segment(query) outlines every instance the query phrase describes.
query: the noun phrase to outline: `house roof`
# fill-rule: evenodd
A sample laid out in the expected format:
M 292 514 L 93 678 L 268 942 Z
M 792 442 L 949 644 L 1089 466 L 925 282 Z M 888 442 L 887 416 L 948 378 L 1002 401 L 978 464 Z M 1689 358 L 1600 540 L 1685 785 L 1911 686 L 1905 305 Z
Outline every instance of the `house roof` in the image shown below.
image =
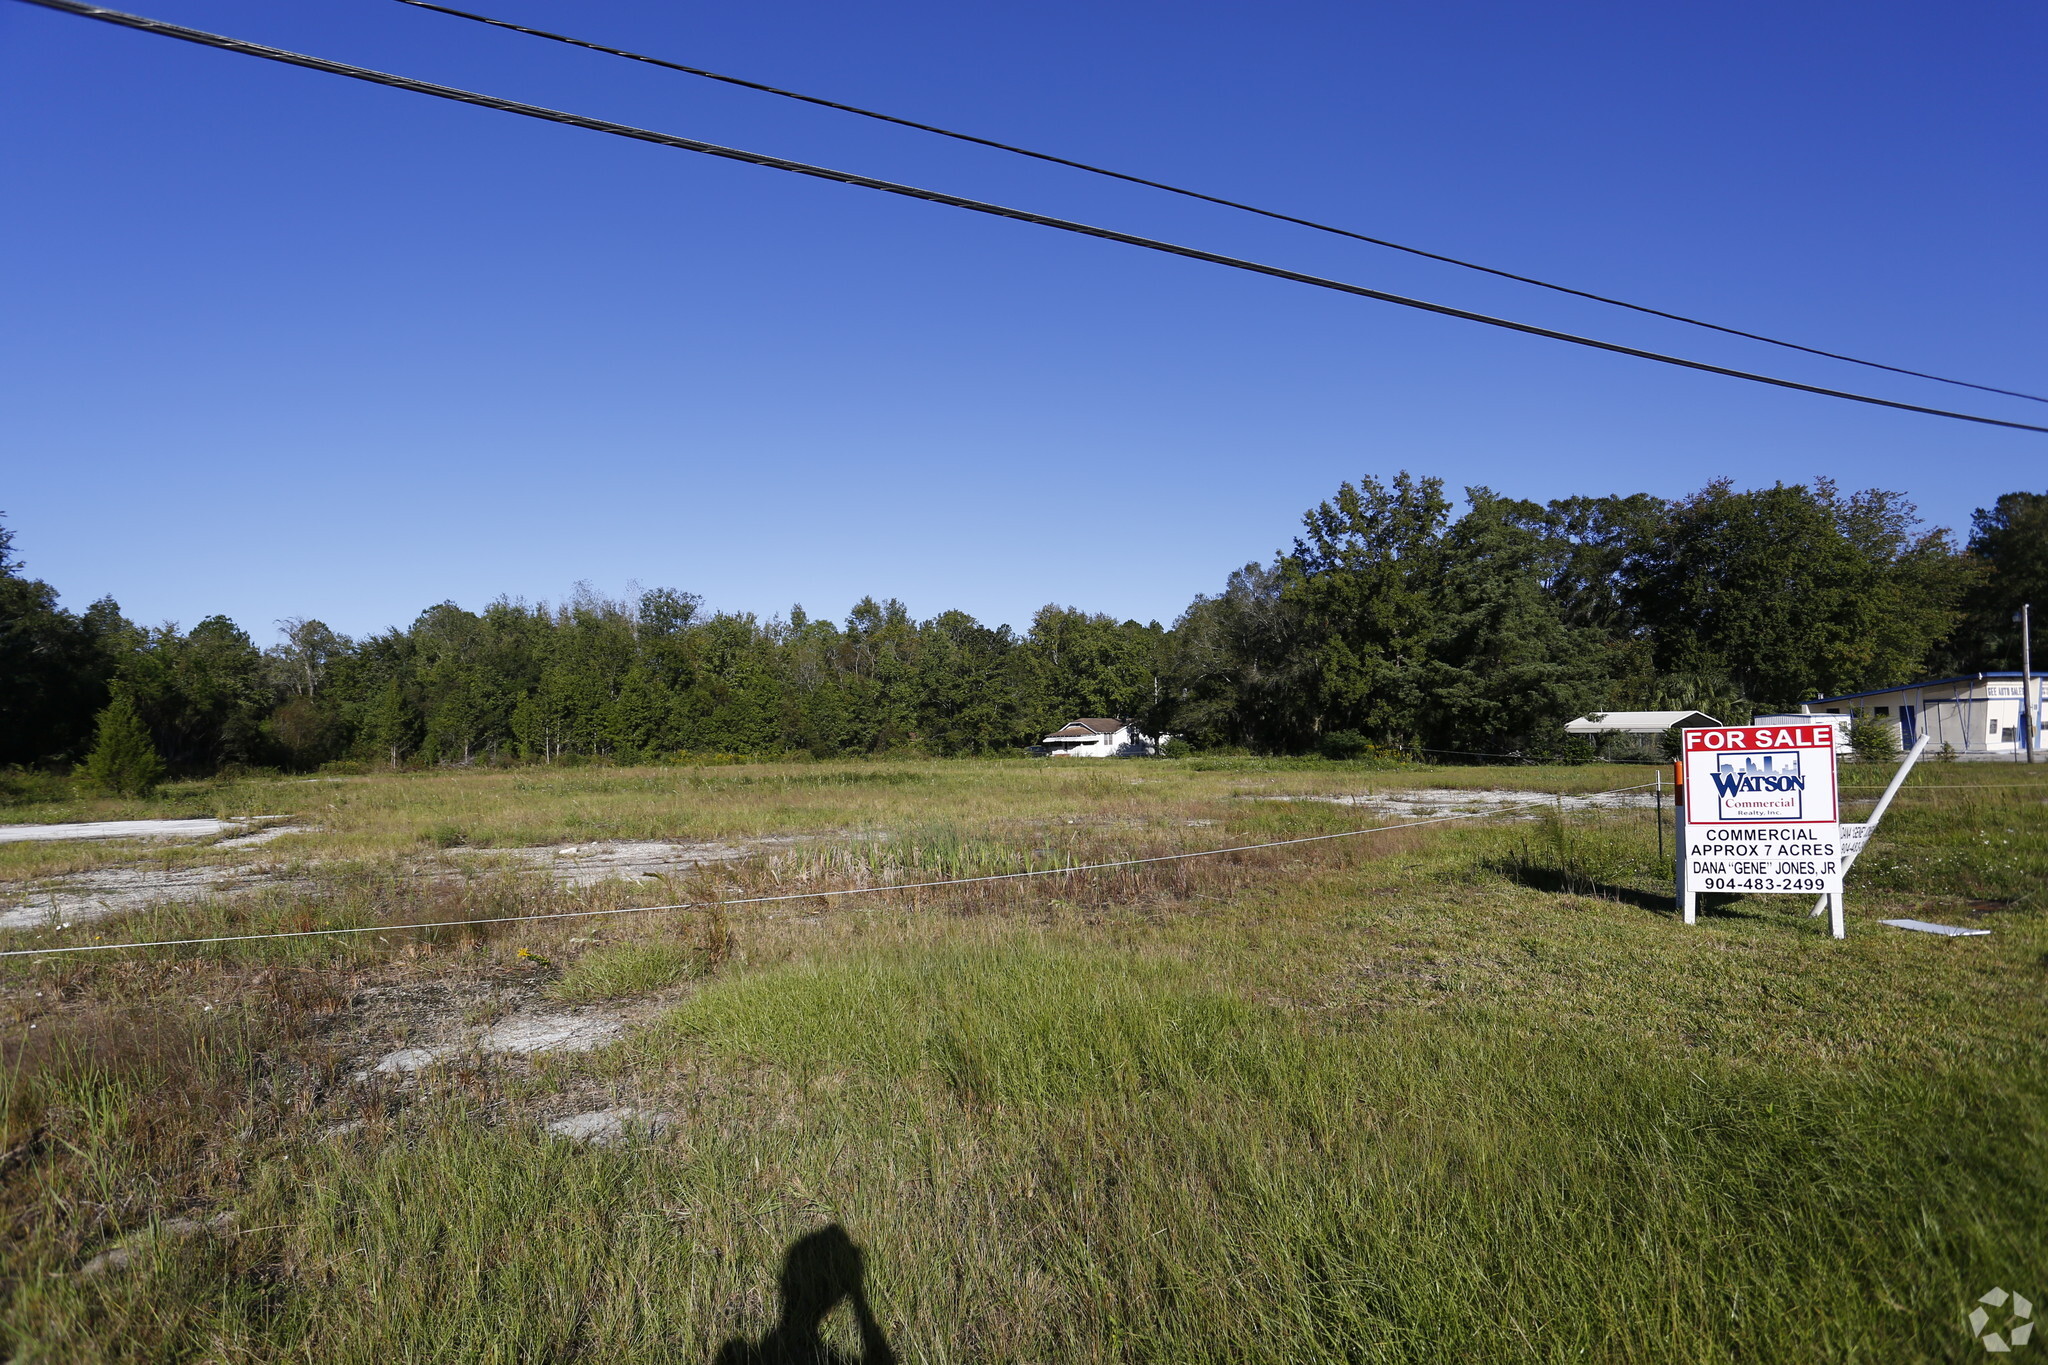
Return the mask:
M 1125 727 L 1126 722 L 1109 718 L 1082 718 L 1070 722 L 1052 735 L 1047 736 L 1047 740 L 1064 738 L 1091 739 L 1112 734 Z
M 1568 722 L 1564 727 L 1567 733 L 1576 734 L 1624 733 L 1655 733 L 1695 720 L 1706 725 L 1719 725 L 1717 719 L 1695 710 L 1675 710 L 1671 711 L 1612 712 L 1597 713 Z
M 1817 698 L 1802 704 L 1812 705 L 1853 700 L 1906 690 L 1963 683 L 1971 683 L 1991 679 L 2022 679 L 2025 675 L 2019 671 L 1987 671 L 1963 676 L 1904 683 L 1860 692 Z

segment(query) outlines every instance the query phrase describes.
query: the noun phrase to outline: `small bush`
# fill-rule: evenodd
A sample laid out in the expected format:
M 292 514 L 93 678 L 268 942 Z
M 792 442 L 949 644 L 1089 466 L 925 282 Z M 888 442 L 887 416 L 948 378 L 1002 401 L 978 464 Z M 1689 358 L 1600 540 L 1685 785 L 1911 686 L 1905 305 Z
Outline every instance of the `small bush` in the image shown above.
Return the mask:
M 1346 761 L 1364 758 L 1373 753 L 1375 747 L 1365 736 L 1353 731 L 1336 731 L 1323 736 L 1318 745 L 1318 752 L 1324 758 L 1341 761 Z
M 676 944 L 611 944 L 597 948 L 578 958 L 548 990 L 555 1000 L 581 1002 L 648 994 L 705 973 L 706 955 L 697 949 Z
M 97 718 L 95 745 L 84 767 L 85 780 L 92 786 L 115 796 L 145 796 L 162 781 L 166 770 L 149 734 L 126 694 L 118 694 Z
M 66 777 L 56 774 L 19 768 L 0 769 L 0 806 L 22 806 L 66 801 L 72 797 L 71 783 Z
M 1897 761 L 1900 752 L 1897 733 L 1890 724 L 1859 715 L 1852 718 L 1849 728 L 1850 743 L 1856 761 L 1868 763 L 1885 763 Z

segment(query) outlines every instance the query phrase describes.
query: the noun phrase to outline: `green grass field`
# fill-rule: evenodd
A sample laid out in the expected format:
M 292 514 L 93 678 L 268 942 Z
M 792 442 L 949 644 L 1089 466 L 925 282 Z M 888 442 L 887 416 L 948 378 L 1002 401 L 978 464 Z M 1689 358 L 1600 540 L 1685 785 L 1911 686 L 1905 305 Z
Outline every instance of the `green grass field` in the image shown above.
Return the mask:
M 1652 813 L 1639 809 L 1480 819 L 1112 872 L 708 910 L 0 961 L 6 1107 L 0 1126 L 0 1354 L 14 1360 L 705 1361 L 809 1305 L 824 1341 L 859 1359 L 850 1263 L 800 1239 L 838 1225 L 858 1244 L 875 1325 L 902 1361 L 1957 1361 L 1983 1355 L 1964 1318 L 1994 1284 L 2048 1303 L 2047 768 L 1924 763 L 1850 880 L 1850 938 L 1835 943 L 1798 898 L 1711 898 L 1697 927 L 1676 923 Z M 284 815 L 315 828 L 258 848 L 0 844 L 0 876 L 20 880 L 124 866 L 279 868 L 277 886 L 0 938 L 0 947 L 448 920 L 877 886 L 1331 833 L 1398 819 L 1310 798 L 1422 787 L 1582 794 L 1650 779 L 1638 767 L 1380 769 L 1324 762 L 1131 762 L 884 762 L 462 772 L 186 785 L 151 803 L 84 803 L 27 791 L 7 818 L 45 820 L 204 813 Z M 757 856 L 668 883 L 561 888 L 487 851 L 612 839 L 767 840 Z M 459 1058 L 407 1077 L 352 1078 L 383 1050 L 545 1008 L 615 1017 L 621 1039 L 591 1052 Z M 547 1136 L 546 1121 L 615 1105 L 664 1120 L 609 1147 Z M 1879 926 L 1897 914 L 1990 928 L 1991 936 L 1951 941 Z M 1843 773 L 1867 800 L 1888 772 Z

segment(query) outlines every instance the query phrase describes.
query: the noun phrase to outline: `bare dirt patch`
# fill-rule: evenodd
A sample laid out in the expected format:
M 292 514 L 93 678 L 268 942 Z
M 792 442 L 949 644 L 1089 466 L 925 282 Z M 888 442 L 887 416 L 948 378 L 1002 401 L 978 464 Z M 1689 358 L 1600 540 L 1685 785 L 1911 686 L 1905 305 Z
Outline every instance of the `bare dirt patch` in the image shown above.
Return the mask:
M 1412 788 L 1354 794 L 1250 796 L 1243 799 L 1271 801 L 1320 802 L 1364 808 L 1375 813 L 1409 819 L 1456 814 L 1497 814 L 1528 819 L 1540 817 L 1544 812 L 1652 808 L 1657 798 L 1652 791 L 1557 794 L 1499 789 L 1474 790 L 1430 788 Z
M 142 838 L 201 839 L 243 829 L 250 823 L 280 818 L 272 815 L 231 819 L 204 818 L 109 821 L 53 824 L 0 825 L 0 843 L 15 842 Z
M 614 1001 L 600 1009 L 567 1006 L 546 998 L 550 973 L 514 981 L 489 972 L 479 976 L 457 975 L 425 980 L 391 977 L 353 992 L 346 1009 L 333 1020 L 333 1040 L 351 1061 L 341 1072 L 359 1082 L 372 1080 L 403 1084 L 439 1065 L 492 1061 L 511 1062 L 544 1055 L 588 1052 L 621 1038 L 628 1029 L 665 1010 L 675 1000 L 673 991 Z
M 264 864 L 165 868 L 157 865 L 116 866 L 0 888 L 0 930 L 33 929 L 88 922 L 157 905 L 211 899 L 282 887 L 311 888 L 303 867 Z M 604 841 L 565 846 L 499 849 L 458 847 L 442 851 L 463 861 L 493 859 L 518 869 L 545 873 L 558 887 L 585 888 L 613 880 L 634 881 L 682 876 L 700 869 L 791 847 L 802 840 L 788 836 L 729 842 Z M 309 827 L 283 825 L 220 841 L 214 848 L 238 850 L 263 844 Z M 422 877 L 454 879 L 460 872 L 444 861 L 419 865 Z
M 758 854 L 786 849 L 803 841 L 793 836 L 772 836 L 730 843 L 718 842 L 603 841 L 561 846 L 501 849 L 456 847 L 446 851 L 452 854 L 494 857 L 546 872 L 558 886 L 586 887 L 612 880 L 635 880 L 683 875 L 714 864 L 738 861 Z
M 200 900 L 288 885 L 308 886 L 312 883 L 275 867 L 264 865 L 240 868 L 215 866 L 172 868 L 140 866 L 106 868 L 0 892 L 10 907 L 0 911 L 0 930 L 31 929 L 91 921 L 161 903 Z
M 551 1013 L 514 1016 L 482 1031 L 434 1046 L 414 1046 L 393 1051 L 365 1070 L 357 1073 L 357 1080 L 373 1075 L 397 1076 L 420 1070 L 468 1053 L 527 1056 L 544 1053 L 589 1051 L 616 1039 L 624 1032 L 621 1022 L 608 1016 L 592 1013 Z
M 618 1106 L 577 1114 L 545 1124 L 544 1131 L 555 1137 L 602 1146 L 620 1145 L 636 1137 L 652 1140 L 661 1137 L 676 1124 L 672 1115 L 631 1106 Z
M 213 847 L 223 849 L 238 849 L 264 845 L 290 834 L 312 832 L 318 827 L 286 824 L 273 826 L 218 841 Z

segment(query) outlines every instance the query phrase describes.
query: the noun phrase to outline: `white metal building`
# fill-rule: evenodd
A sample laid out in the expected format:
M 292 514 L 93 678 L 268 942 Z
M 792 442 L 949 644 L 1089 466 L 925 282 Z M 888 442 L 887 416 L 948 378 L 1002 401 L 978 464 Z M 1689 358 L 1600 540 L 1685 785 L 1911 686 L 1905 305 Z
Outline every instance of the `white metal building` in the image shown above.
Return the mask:
M 1710 727 L 1720 724 L 1716 719 L 1697 710 L 1617 712 L 1595 713 L 1567 722 L 1564 728 L 1568 734 L 1593 739 L 1609 757 L 1658 758 L 1661 736 L 1675 727 L 1688 728 Z M 1632 740 L 1610 741 L 1609 736 L 1632 736 Z
M 1864 715 L 1890 724 L 1897 730 L 1902 747 L 1911 745 L 1923 732 L 1929 736 L 1931 751 L 1946 747 L 1959 755 L 2017 757 L 2025 753 L 2021 732 L 2023 675 L 2017 671 L 1981 673 L 1819 699 L 1803 705 L 1804 715 Z M 2035 678 L 2033 699 L 2037 728 L 2042 715 L 2042 678 Z

